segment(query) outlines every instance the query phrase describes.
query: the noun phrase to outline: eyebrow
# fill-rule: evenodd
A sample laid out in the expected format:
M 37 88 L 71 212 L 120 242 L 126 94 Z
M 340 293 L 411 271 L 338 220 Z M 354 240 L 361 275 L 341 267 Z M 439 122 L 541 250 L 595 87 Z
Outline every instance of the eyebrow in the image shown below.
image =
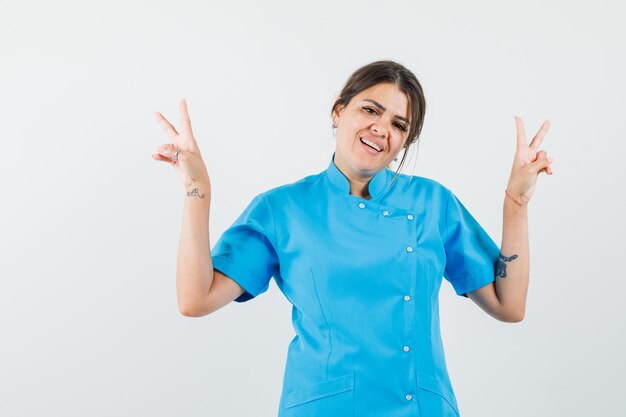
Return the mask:
M 374 100 L 370 99 L 364 99 L 364 101 L 367 101 L 372 103 L 383 111 L 386 111 L 386 108 L 381 104 Z M 410 120 L 405 117 L 399 115 L 395 115 L 393 116 L 408 123 L 411 123 L 408 121 Z

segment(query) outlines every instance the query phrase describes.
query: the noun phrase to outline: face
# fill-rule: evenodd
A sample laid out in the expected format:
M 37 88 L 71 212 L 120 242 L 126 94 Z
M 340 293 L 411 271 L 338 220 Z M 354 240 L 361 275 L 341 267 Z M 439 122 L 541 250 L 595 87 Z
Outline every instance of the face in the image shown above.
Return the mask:
M 400 152 L 407 138 L 410 125 L 410 110 L 407 96 L 392 83 L 381 83 L 362 91 L 353 98 L 347 106 L 335 110 L 333 115 L 337 128 L 336 133 L 337 141 L 335 155 L 335 165 L 349 178 L 362 177 L 371 177 L 390 163 Z

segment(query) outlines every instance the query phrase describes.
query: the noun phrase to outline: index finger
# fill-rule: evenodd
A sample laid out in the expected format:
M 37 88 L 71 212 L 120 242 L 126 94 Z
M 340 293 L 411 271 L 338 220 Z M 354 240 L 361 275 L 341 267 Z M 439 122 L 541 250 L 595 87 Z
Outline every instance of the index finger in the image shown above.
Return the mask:
M 176 130 L 163 115 L 159 112 L 155 112 L 154 114 L 155 118 L 160 125 L 162 126 L 165 131 L 170 137 L 173 141 L 178 135 L 178 133 Z
M 186 100 L 183 98 L 181 101 L 179 106 L 181 122 L 181 127 L 182 131 L 188 133 L 189 135 L 193 135 L 191 125 L 191 123 L 188 111 Z

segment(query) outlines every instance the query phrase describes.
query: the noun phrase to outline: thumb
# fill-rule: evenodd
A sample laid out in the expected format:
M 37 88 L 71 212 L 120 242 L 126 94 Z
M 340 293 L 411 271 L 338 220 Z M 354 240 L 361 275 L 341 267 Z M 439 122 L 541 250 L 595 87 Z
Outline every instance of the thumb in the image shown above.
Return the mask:
M 552 157 L 547 157 L 545 154 L 540 157 L 539 157 L 530 165 L 531 171 L 537 174 L 537 175 L 541 172 L 547 172 L 550 168 L 550 164 L 553 162 L 554 158 Z

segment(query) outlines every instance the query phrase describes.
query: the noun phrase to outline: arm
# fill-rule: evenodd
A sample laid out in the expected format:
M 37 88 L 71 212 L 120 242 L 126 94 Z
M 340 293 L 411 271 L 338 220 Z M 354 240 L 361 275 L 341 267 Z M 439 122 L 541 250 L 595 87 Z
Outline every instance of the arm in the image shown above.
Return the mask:
M 495 281 L 488 285 L 467 293 L 467 296 L 489 314 L 500 321 L 509 322 L 519 322 L 524 318 L 529 276 L 528 211 L 526 205 L 520 207 L 512 199 L 505 195 L 503 210 L 503 227 L 500 257 L 497 262 Z
M 235 299 L 244 292 L 243 288 L 229 278 L 218 272 L 213 270 L 209 238 L 209 214 L 211 193 L 209 176 L 198 146 L 193 134 L 186 101 L 182 99 L 179 106 L 181 121 L 181 133 L 159 112 L 155 112 L 155 118 L 169 136 L 172 142 L 156 148 L 156 153 L 152 155 L 153 159 L 171 164 L 183 183 L 186 194 L 178 254 L 176 276 L 177 299 L 180 312 L 186 316 L 198 317 L 216 310 Z
M 234 281 L 220 272 L 213 269 L 210 247 L 209 228 L 210 198 L 210 183 L 201 182 L 186 187 L 186 193 L 177 262 L 176 279 L 177 297 L 179 310 L 184 316 L 193 317 L 198 317 L 206 315 L 224 306 L 238 297 L 244 292 L 243 288 Z
M 186 188 L 180 238 L 177 258 L 176 277 L 177 300 L 180 312 L 184 315 L 188 315 L 208 294 L 213 281 L 212 264 L 210 253 L 209 227 L 210 201 L 211 197 L 210 186 L 204 183 L 194 184 Z
M 550 164 L 554 158 L 548 158 L 546 152 L 538 150 L 549 127 L 549 121 L 545 121 L 528 146 L 523 124 L 520 118 L 516 116 L 517 136 L 517 148 L 507 188 L 509 195 L 505 195 L 503 211 L 503 226 L 501 250 L 496 265 L 495 281 L 488 285 L 467 293 L 468 297 L 494 318 L 507 322 L 518 322 L 524 319 L 529 277 L 529 251 L 527 203 L 533 195 L 538 175 L 542 172 L 552 175 Z

